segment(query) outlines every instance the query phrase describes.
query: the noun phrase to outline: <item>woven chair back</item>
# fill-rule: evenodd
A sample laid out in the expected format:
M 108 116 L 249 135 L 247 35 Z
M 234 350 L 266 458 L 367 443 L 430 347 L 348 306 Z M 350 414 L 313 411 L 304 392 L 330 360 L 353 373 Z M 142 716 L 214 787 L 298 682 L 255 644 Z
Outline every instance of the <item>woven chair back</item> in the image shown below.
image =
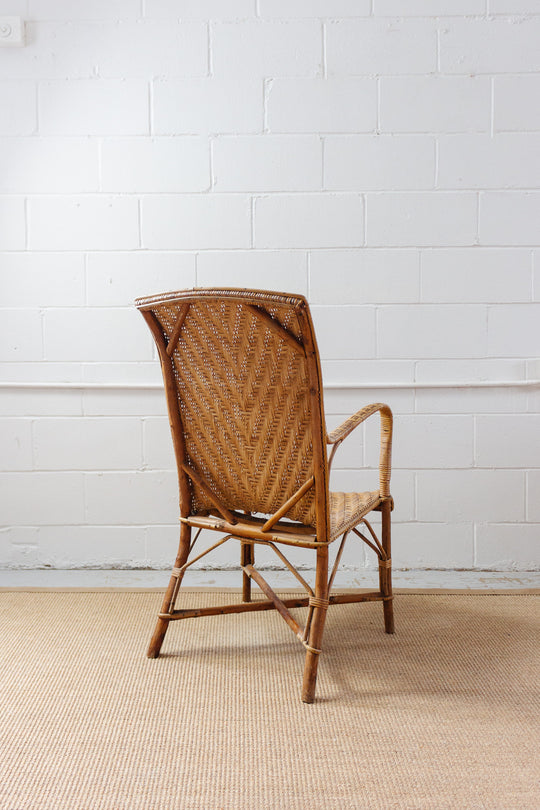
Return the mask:
M 192 515 L 216 511 L 212 494 L 227 510 L 272 515 L 314 475 L 316 482 L 286 514 L 286 518 L 316 527 L 317 516 L 326 512 L 327 494 L 326 467 L 323 461 L 324 435 L 319 360 L 308 305 L 302 296 L 240 290 L 193 290 L 140 299 L 136 302 L 151 327 L 161 355 L 179 471 L 194 470 L 189 485 L 190 503 L 180 505 Z

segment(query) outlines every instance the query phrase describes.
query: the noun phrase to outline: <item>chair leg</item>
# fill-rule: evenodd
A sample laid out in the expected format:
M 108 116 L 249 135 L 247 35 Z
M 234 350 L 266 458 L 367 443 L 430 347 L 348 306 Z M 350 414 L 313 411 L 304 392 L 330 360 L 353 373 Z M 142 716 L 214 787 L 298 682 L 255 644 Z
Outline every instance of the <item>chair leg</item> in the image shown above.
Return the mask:
M 302 701 L 306 703 L 313 703 L 315 694 L 318 664 L 328 604 L 328 548 L 318 547 L 317 552 L 317 559 L 315 589 L 315 601 L 321 603 L 314 607 L 308 641 L 308 649 L 306 654 L 302 692 Z
M 241 543 L 241 566 L 254 565 L 254 547 L 252 543 Z M 243 571 L 242 582 L 242 602 L 251 602 L 251 577 Z
M 391 506 L 390 501 L 385 501 L 382 507 L 382 545 L 388 560 L 380 562 L 379 569 L 380 590 L 384 597 L 383 606 L 385 630 L 386 633 L 394 633 L 393 600 L 391 564 Z
M 163 641 L 169 625 L 169 620 L 158 618 L 157 622 L 147 653 L 147 657 L 156 659 L 159 655 Z M 191 527 L 183 523 L 181 523 L 180 538 L 178 553 L 175 562 L 175 567 L 180 567 L 186 563 L 189 555 L 191 535 Z M 178 576 L 173 575 L 170 579 L 169 584 L 164 596 L 160 613 L 170 613 L 174 608 L 174 604 L 178 590 L 180 586 L 183 574 Z

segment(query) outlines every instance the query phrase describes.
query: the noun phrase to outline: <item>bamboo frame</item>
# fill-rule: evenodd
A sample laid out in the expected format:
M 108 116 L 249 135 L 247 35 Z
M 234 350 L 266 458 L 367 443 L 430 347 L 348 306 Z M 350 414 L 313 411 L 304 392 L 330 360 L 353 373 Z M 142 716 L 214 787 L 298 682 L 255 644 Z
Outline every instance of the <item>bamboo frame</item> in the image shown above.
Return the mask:
M 147 656 L 158 657 L 169 623 L 180 619 L 276 609 L 306 649 L 302 701 L 313 703 L 327 607 L 352 602 L 382 601 L 386 633 L 393 632 L 390 519 L 393 503 L 389 490 L 393 418 L 389 406 L 379 402 L 361 409 L 335 430 L 326 433 L 319 354 L 309 308 L 303 296 L 252 290 L 189 290 L 149 297 L 136 301 L 154 337 L 160 357 L 178 473 L 181 523 L 179 548 Z M 242 572 L 242 603 L 191 609 L 175 608 L 184 573 L 194 563 L 231 538 L 240 541 L 240 568 Z M 328 486 L 329 470 L 337 448 L 358 425 L 377 412 L 381 419 L 381 445 L 378 492 L 351 494 L 330 494 Z M 369 546 L 379 558 L 379 591 L 330 594 L 350 530 Z M 269 545 L 306 592 L 308 596 L 282 600 L 255 566 L 255 545 Z M 312 587 L 281 551 L 283 544 L 316 551 L 315 583 Z M 226 535 L 200 554 L 191 555 L 202 528 Z M 253 468 L 254 447 L 267 447 L 269 435 L 280 462 L 278 467 L 271 453 Z M 382 535 L 379 541 L 365 514 L 373 510 L 382 512 Z M 329 575 L 329 544 L 342 536 L 332 570 Z M 291 608 L 308 607 L 304 627 L 290 612 Z M 252 581 L 268 599 L 252 601 Z M 262 502 L 253 497 L 252 488 L 258 492 L 263 481 Z M 370 538 L 356 528 L 364 523 Z M 251 512 L 271 514 L 262 519 Z M 192 527 L 199 531 L 191 542 Z M 213 428 L 222 421 L 218 432 Z

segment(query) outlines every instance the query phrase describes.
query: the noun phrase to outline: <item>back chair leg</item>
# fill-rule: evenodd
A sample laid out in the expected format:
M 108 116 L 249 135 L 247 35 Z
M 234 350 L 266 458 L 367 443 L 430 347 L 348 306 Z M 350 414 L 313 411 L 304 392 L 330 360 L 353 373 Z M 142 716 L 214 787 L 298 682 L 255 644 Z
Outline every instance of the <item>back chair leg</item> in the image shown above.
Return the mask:
M 315 598 L 310 601 L 314 608 L 308 637 L 302 692 L 302 701 L 306 703 L 313 703 L 315 695 L 317 673 L 328 603 L 328 548 L 318 547 L 317 552 L 317 560 L 315 590 Z
M 379 570 L 380 590 L 384 597 L 383 606 L 385 630 L 386 633 L 394 633 L 393 600 L 391 564 L 391 505 L 389 499 L 382 504 L 382 545 L 387 559 L 384 561 L 380 561 Z
M 147 653 L 148 658 L 158 658 L 163 641 L 169 625 L 169 620 L 158 618 L 157 623 Z M 175 567 L 178 568 L 184 565 L 187 561 L 189 554 L 191 535 L 191 527 L 183 523 L 181 523 L 180 538 L 178 553 L 175 562 Z M 180 586 L 183 574 L 171 576 L 168 587 L 165 593 L 161 609 L 161 614 L 171 612 L 174 608 L 174 604 L 178 590 Z
M 241 566 L 253 565 L 255 560 L 254 553 L 254 547 L 252 543 L 248 543 L 242 542 L 241 547 Z M 251 577 L 243 571 L 242 578 L 242 602 L 251 602 Z

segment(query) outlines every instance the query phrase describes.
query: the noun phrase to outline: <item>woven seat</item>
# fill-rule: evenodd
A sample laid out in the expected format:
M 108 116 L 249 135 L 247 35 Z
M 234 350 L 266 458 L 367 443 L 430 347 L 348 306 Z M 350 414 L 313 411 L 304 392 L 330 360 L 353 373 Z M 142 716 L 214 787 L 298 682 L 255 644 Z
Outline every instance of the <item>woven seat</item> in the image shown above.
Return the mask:
M 325 427 L 320 362 L 309 308 L 303 296 L 254 290 L 220 289 L 208 290 L 194 289 L 138 299 L 136 303 L 151 330 L 160 356 L 178 475 L 181 530 L 179 549 L 147 656 L 158 657 L 170 621 L 199 616 L 276 609 L 303 644 L 306 652 L 302 698 L 307 703 L 313 700 L 327 607 L 337 603 L 381 600 L 386 632 L 393 633 L 390 544 L 390 515 L 393 505 L 389 487 L 392 422 L 391 410 L 381 402 L 365 407 L 328 434 Z M 190 566 L 223 543 L 239 542 L 242 574 L 242 601 L 236 604 L 187 610 L 175 607 L 184 573 Z M 337 447 L 358 425 L 377 412 L 382 426 L 378 490 L 359 493 L 330 493 L 327 479 Z M 373 592 L 330 593 L 347 537 L 351 532 L 367 544 L 379 558 L 379 589 Z M 307 592 L 307 596 L 282 601 L 255 566 L 255 549 L 258 544 L 270 547 Z M 283 548 L 292 545 L 315 553 L 315 580 L 312 587 L 286 557 Z M 194 545 L 201 533 L 220 532 L 220 538 L 199 554 Z M 381 512 L 381 541 L 365 517 L 373 510 Z M 304 626 L 289 612 L 291 607 L 308 607 Z M 341 537 L 333 568 L 329 572 L 329 545 Z M 252 601 L 251 582 L 258 585 L 268 599 Z
M 359 524 L 364 516 L 379 506 L 382 501 L 378 490 L 372 492 L 352 493 L 330 492 L 330 539 L 333 540 Z

